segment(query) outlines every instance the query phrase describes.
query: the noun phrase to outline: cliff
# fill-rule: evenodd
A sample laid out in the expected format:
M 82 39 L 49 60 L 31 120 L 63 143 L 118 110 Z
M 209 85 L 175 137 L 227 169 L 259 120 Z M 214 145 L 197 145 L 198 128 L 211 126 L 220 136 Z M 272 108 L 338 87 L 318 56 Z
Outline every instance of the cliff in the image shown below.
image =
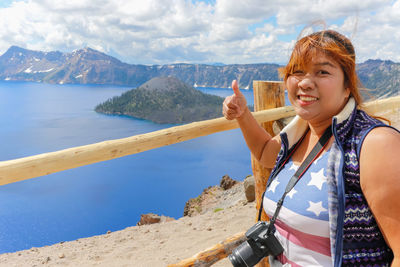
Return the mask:
M 76 50 L 70 53 L 33 51 L 12 45 L 0 58 L 0 80 L 27 81 L 43 82 L 61 84 L 103 84 L 122 85 L 136 87 L 155 77 L 162 77 L 173 76 L 191 85 L 226 88 L 230 86 L 232 80 L 237 79 L 241 87 L 251 88 L 253 80 L 278 80 L 277 64 L 241 64 L 229 65 L 183 64 L 151 65 L 153 66 L 129 64 L 124 63 L 115 58 L 90 48 Z
M 128 64 L 108 55 L 90 48 L 84 48 L 68 53 L 63 53 L 58 51 L 48 52 L 34 51 L 15 46 L 11 46 L 0 58 L 0 80 L 29 81 L 63 84 L 105 84 L 120 85 L 136 87 L 156 77 L 162 77 L 173 76 L 186 83 L 193 86 L 229 88 L 233 79 L 237 79 L 241 88 L 252 88 L 253 80 L 279 80 L 278 69 L 281 65 L 268 63 L 260 64 L 235 64 L 229 65 L 219 64 L 215 65 L 199 64 L 178 64 L 156 65 L 149 66 L 143 65 Z M 364 86 L 369 89 L 371 94 L 376 97 L 384 97 L 398 95 L 400 83 L 400 63 L 378 60 L 370 60 L 357 65 L 357 71 Z

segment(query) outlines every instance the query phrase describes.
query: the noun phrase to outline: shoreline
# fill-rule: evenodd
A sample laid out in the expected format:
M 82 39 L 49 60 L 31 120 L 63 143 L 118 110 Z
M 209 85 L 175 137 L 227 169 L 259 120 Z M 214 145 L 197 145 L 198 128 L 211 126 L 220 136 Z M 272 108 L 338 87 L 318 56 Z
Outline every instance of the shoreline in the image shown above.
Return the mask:
M 234 188 L 232 195 L 222 193 L 218 202 L 207 202 L 208 207 L 199 214 L 191 217 L 187 216 L 181 217 L 176 220 L 154 224 L 128 227 L 122 230 L 105 234 L 55 244 L 38 248 L 34 247 L 30 249 L 9 253 L 0 254 L 0 266 L 36 266 L 40 265 L 53 266 L 160 266 L 177 263 L 221 242 L 227 238 L 249 229 L 255 222 L 257 211 L 255 207 L 255 202 L 248 203 L 243 192 L 243 183 L 239 182 Z M 393 127 L 400 128 L 400 120 L 399 108 L 387 112 L 376 114 L 390 119 Z M 215 263 L 213 266 L 232 266 L 227 258 Z
M 173 221 L 165 221 L 160 223 L 129 227 L 122 230 L 101 235 L 94 236 L 37 248 L 33 248 L 12 253 L 0 254 L 0 266 L 35 266 L 39 265 L 54 266 L 162 266 L 177 263 L 221 242 L 226 239 L 240 232 L 248 230 L 255 222 L 257 212 L 255 208 L 255 202 L 247 202 L 244 192 L 243 182 L 239 182 L 231 190 L 221 191 L 217 202 L 204 201 L 205 210 L 198 214 L 191 216 L 185 216 Z M 229 259 L 223 259 L 212 266 L 231 266 Z M 213 194 L 217 193 L 214 189 Z

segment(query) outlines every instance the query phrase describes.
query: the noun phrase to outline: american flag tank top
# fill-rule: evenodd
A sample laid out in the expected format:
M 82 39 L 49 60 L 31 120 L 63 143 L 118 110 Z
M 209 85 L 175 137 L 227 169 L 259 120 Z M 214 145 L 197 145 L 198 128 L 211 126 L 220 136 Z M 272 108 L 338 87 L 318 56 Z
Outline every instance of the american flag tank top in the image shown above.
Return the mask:
M 271 266 L 333 266 L 330 249 L 329 228 L 328 199 L 328 193 L 326 179 L 326 169 L 329 152 L 328 150 L 317 158 L 291 191 L 287 194 L 280 212 L 275 223 L 276 229 L 276 235 L 284 248 L 284 252 L 274 259 L 270 259 Z M 275 211 L 277 205 L 277 201 L 281 198 L 289 181 L 296 171 L 299 166 L 295 165 L 290 158 L 286 164 L 267 189 L 264 198 L 264 209 L 267 215 L 271 218 Z

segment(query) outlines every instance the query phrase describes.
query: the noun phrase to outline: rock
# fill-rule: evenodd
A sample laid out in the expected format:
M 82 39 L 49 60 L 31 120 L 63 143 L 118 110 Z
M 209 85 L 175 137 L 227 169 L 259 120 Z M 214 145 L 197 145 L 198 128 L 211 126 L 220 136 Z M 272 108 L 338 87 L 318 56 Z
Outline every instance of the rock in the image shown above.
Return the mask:
M 191 205 L 191 204 L 189 199 L 185 204 L 184 210 L 183 212 L 183 216 L 190 216 L 191 214 L 190 215 Z
M 238 182 L 232 179 L 227 175 L 224 175 L 221 180 L 220 184 L 221 185 L 219 186 L 225 190 L 227 190 L 234 186 L 234 185 Z
M 204 191 L 199 197 L 190 199 L 185 203 L 184 211 L 183 216 L 193 216 L 193 215 L 201 212 L 202 210 L 201 206 L 202 198 Z
M 146 225 L 150 224 L 159 223 L 161 220 L 161 216 L 160 216 L 156 214 L 151 213 L 147 214 L 142 214 L 141 217 L 140 221 L 136 224 L 139 226 L 142 225 Z
M 160 216 L 156 214 L 151 213 L 147 214 L 142 214 L 141 217 L 140 221 L 136 224 L 139 226 L 142 225 L 146 225 L 150 224 L 159 223 L 161 220 L 161 216 Z
M 253 202 L 255 199 L 255 183 L 254 176 L 248 176 L 244 181 L 243 186 L 244 184 L 244 189 L 246 198 L 248 202 Z
M 185 204 L 183 215 L 183 216 L 187 216 L 191 217 L 200 214 L 204 213 L 209 210 L 212 209 L 214 205 L 217 201 L 217 199 L 221 192 L 224 192 L 221 187 L 217 186 L 213 186 L 212 188 L 211 186 L 205 189 L 204 189 L 202 193 L 198 197 L 189 199 Z
M 141 217 L 140 221 L 137 224 L 138 226 L 143 225 L 153 224 L 163 222 L 172 221 L 176 219 L 169 217 L 165 216 L 161 216 L 153 213 L 148 213 L 150 214 L 142 214 Z
M 186 202 L 184 207 L 183 216 L 187 216 L 191 217 L 209 212 L 215 212 L 222 209 L 226 209 L 233 206 L 238 204 L 247 203 L 248 201 L 246 198 L 244 188 L 241 181 L 237 181 L 232 179 L 227 175 L 223 176 L 219 186 L 215 186 L 209 187 L 203 190 L 201 194 L 195 198 L 191 198 Z

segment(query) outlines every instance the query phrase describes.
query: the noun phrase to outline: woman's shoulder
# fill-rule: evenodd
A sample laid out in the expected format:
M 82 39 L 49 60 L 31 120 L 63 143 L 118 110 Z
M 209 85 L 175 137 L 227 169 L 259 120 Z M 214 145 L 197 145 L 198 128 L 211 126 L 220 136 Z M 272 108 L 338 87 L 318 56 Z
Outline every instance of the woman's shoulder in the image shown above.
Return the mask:
M 397 143 L 400 139 L 400 131 L 395 128 L 385 124 L 381 123 L 364 130 L 365 132 L 363 137 L 360 143 L 360 148 L 365 147 L 364 151 L 375 151 L 372 149 L 382 149 L 383 145 L 393 145 Z
M 386 125 L 380 125 L 380 127 L 374 127 L 368 134 L 365 138 L 364 143 L 364 145 L 379 146 L 386 144 L 395 144 L 395 143 L 400 141 L 400 132 L 396 128 Z
M 365 154 L 369 154 L 378 156 L 378 154 L 382 154 L 383 158 L 387 155 L 393 154 L 395 157 L 400 149 L 400 132 L 396 129 L 388 126 L 386 127 L 376 127 L 369 131 L 363 141 L 360 156 L 361 158 Z

